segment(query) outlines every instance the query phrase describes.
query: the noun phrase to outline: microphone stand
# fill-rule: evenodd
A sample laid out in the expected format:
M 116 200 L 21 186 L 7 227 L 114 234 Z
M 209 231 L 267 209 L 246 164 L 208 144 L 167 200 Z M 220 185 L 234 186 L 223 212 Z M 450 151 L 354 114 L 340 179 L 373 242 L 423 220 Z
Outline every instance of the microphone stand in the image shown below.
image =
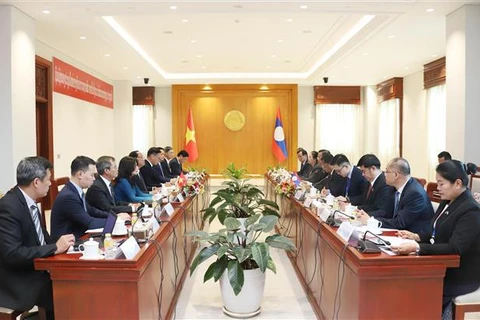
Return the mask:
M 335 214 L 338 213 L 339 213 L 344 216 L 349 218 L 350 219 L 355 219 L 355 217 L 339 210 L 334 210 L 332 214 L 328 217 L 326 223 L 331 226 L 337 226 L 341 224 L 339 223 L 342 223 L 335 219 Z
M 379 244 L 372 241 L 366 238 L 367 233 L 369 233 L 380 240 L 387 246 L 391 244 L 389 241 L 383 239 L 369 230 L 367 230 L 362 238 L 362 240 L 359 240 L 357 247 L 358 250 L 363 253 L 380 253 L 381 251 L 379 247 Z

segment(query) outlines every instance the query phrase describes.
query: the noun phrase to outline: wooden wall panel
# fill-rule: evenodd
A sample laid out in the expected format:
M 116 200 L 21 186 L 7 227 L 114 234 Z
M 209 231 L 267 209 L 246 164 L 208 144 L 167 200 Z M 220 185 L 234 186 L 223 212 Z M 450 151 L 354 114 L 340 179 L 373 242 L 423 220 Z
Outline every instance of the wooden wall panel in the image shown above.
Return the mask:
M 277 105 L 281 110 L 289 157 L 283 164 L 293 170 L 296 164 L 295 152 L 297 141 L 297 85 L 269 85 L 270 90 L 266 92 L 259 91 L 260 85 L 211 85 L 213 92 L 204 92 L 201 85 L 176 85 L 172 87 L 173 107 L 173 144 L 176 151 L 183 149 L 185 142 L 185 133 L 188 108 L 192 107 L 199 158 L 191 166 L 205 168 L 211 173 L 221 173 L 229 162 L 234 162 L 236 166 L 246 166 L 249 173 L 264 173 L 268 166 L 278 164 L 271 150 Z M 225 114 L 232 110 L 237 110 L 243 113 L 245 117 L 245 125 L 240 131 L 231 131 L 225 126 L 224 121 Z
M 435 86 L 441 85 L 446 83 L 446 58 L 444 57 L 424 65 L 424 89 L 428 89 Z

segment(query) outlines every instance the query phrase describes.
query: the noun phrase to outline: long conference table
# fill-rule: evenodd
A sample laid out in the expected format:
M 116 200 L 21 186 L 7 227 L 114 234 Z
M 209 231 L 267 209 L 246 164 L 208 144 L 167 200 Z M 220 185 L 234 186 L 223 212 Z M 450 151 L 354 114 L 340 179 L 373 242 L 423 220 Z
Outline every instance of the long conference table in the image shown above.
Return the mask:
M 441 319 L 443 282 L 446 268 L 459 267 L 459 255 L 414 256 L 390 256 L 384 253 L 362 254 L 355 248 L 349 245 L 337 234 L 335 229 L 322 222 L 313 211 L 304 207 L 302 203 L 292 198 L 275 194 L 275 182 L 265 174 L 265 192 L 268 199 L 276 201 L 280 207 L 281 216 L 276 227 L 278 232 L 292 239 L 297 247 L 297 251 L 288 255 L 307 296 L 318 318 L 323 319 L 410 319 Z
M 80 254 L 63 254 L 35 260 L 35 269 L 48 271 L 52 279 L 55 317 L 62 320 L 71 319 L 171 319 L 193 256 L 197 247 L 185 234 L 190 231 L 204 229 L 200 211 L 209 203 L 209 182 L 207 178 L 205 193 L 187 198 L 183 203 L 176 204 L 174 213 L 162 222 L 159 229 L 152 237 L 150 242 L 142 247 L 139 253 L 131 260 L 123 258 L 111 260 L 79 260 Z

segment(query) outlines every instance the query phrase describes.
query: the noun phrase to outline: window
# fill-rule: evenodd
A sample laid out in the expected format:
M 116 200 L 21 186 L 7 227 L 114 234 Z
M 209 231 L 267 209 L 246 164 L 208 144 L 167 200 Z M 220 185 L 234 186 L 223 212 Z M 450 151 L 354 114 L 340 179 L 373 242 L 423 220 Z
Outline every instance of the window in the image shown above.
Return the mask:
M 379 120 L 378 143 L 378 158 L 385 167 L 391 159 L 399 156 L 400 133 L 399 126 L 400 121 L 399 117 L 400 109 L 400 99 L 390 99 L 379 104 Z
M 147 151 L 154 143 L 154 123 L 153 106 L 145 105 L 133 105 L 133 115 L 132 119 L 133 123 L 132 129 L 133 127 L 133 149 L 143 152 Z
M 445 150 L 446 144 L 446 85 L 444 84 L 438 86 L 432 87 L 426 90 L 427 128 L 427 141 L 428 169 L 428 173 L 427 175 L 428 181 L 436 181 L 436 177 L 435 170 L 438 163 L 438 159 L 437 157 L 438 153 Z
M 327 149 L 335 155 L 337 153 L 344 153 L 353 164 L 363 155 L 363 106 L 354 104 L 318 104 L 316 109 L 315 134 L 317 136 L 315 149 Z

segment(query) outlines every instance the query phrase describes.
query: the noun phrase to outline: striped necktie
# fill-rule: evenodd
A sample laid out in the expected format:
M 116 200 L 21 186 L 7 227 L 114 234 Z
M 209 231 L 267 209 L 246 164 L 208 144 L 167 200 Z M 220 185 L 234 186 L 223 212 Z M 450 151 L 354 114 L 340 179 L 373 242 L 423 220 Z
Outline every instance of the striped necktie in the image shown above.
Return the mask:
M 30 208 L 32 217 L 35 227 L 38 237 L 40 244 L 43 245 L 45 244 L 45 241 L 41 225 L 40 220 L 40 216 L 38 207 L 36 205 L 32 205 Z
M 400 196 L 400 192 L 396 191 L 395 194 L 394 211 L 394 216 L 397 213 L 398 209 Z

